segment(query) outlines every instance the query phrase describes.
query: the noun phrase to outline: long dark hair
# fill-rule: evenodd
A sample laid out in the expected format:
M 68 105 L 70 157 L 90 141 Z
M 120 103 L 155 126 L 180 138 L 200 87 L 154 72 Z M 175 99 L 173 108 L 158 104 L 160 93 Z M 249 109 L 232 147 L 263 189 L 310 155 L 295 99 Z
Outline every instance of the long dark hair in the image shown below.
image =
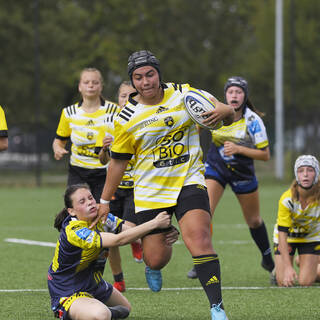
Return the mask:
M 69 214 L 68 210 L 66 209 L 70 208 L 74 208 L 73 207 L 71 196 L 79 189 L 86 189 L 90 190 L 90 188 L 88 184 L 84 183 L 82 184 L 76 184 L 68 186 L 65 192 L 64 197 L 64 202 L 65 206 L 56 216 L 54 222 L 54 228 L 56 228 L 60 233 L 62 226 L 63 222 Z
M 247 98 L 247 102 L 246 103 L 247 107 L 260 116 L 261 118 L 265 116 L 265 113 L 258 110 L 253 104 L 249 98 Z

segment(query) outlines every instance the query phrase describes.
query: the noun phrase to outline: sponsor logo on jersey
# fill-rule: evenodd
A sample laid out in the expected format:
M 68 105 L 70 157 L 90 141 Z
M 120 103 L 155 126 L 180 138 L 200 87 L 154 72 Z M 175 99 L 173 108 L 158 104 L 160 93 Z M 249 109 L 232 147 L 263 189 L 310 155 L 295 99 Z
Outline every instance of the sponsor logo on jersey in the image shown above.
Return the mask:
M 75 232 L 77 236 L 83 240 L 85 240 L 89 237 L 92 232 L 90 229 L 86 228 L 82 228 L 76 231 Z
M 113 214 L 109 213 L 107 217 L 107 220 L 106 220 L 104 228 L 106 232 L 112 232 L 116 230 L 117 226 L 117 219 Z
M 165 123 L 168 127 L 172 127 L 174 125 L 174 121 L 172 117 L 170 115 L 168 118 L 167 116 L 164 120 Z
M 157 121 L 158 121 L 158 117 L 154 117 L 154 118 L 149 119 L 143 122 L 142 123 L 140 126 L 141 130 L 142 129 L 152 124 Z
M 93 132 L 88 132 L 87 134 L 87 138 L 88 140 L 92 140 L 94 136 Z
M 190 157 L 190 155 L 183 155 L 185 156 L 181 156 L 174 159 L 162 160 L 160 160 L 153 162 L 153 165 L 157 168 L 169 167 L 184 163 L 189 161 Z

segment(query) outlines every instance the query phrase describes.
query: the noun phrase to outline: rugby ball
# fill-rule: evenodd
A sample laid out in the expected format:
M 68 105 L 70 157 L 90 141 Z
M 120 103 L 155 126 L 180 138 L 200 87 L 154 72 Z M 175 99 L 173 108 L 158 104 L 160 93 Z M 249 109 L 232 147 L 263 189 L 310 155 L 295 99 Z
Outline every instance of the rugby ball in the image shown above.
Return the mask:
M 207 92 L 197 89 L 190 89 L 184 96 L 184 104 L 187 111 L 191 119 L 197 124 L 202 127 L 207 129 L 212 130 L 220 128 L 223 125 L 223 121 L 213 126 L 211 124 L 210 126 L 203 124 L 203 120 L 207 117 L 201 115 L 205 112 L 215 110 L 215 105 L 209 98 Z

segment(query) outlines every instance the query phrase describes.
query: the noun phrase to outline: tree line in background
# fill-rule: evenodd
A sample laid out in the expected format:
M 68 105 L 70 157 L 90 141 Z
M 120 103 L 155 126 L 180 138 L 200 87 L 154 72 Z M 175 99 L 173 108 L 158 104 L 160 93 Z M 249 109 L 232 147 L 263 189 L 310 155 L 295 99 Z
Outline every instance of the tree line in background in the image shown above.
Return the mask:
M 127 78 L 127 58 L 134 50 L 149 49 L 161 60 L 162 80 L 191 84 L 195 87 L 205 89 L 223 101 L 223 86 L 228 76 L 241 75 L 248 80 L 250 97 L 258 109 L 266 113 L 265 121 L 270 139 L 274 144 L 274 104 L 275 0 L 164 0 L 160 1 L 154 0 L 28 0 L 10 1 L 0 0 L 0 47 L 1 67 L 0 88 L 1 104 L 6 112 L 9 132 L 32 133 L 41 133 L 41 151 L 49 151 L 52 140 L 48 141 L 48 132 L 54 135 L 62 107 L 72 104 L 79 99 L 77 88 L 79 73 L 84 67 L 97 67 L 104 76 L 104 95 L 110 100 L 114 100 L 119 83 Z M 320 0 L 284 0 L 284 97 L 286 134 L 290 137 L 285 142 L 303 137 L 305 141 L 302 152 L 319 153 L 319 148 L 315 151 L 319 128 L 318 92 L 320 85 L 318 70 L 320 63 L 320 53 L 318 49 L 320 30 Z M 293 131 L 296 126 L 301 128 L 302 136 Z

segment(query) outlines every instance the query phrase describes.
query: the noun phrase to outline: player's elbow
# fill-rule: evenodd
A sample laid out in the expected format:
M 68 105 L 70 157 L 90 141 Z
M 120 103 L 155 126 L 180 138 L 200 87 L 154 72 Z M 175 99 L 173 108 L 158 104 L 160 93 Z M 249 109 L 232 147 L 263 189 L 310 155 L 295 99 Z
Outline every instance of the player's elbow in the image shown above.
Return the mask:
M 270 160 L 270 152 L 269 148 L 266 148 L 265 150 L 264 148 L 261 159 L 262 161 L 266 161 Z

